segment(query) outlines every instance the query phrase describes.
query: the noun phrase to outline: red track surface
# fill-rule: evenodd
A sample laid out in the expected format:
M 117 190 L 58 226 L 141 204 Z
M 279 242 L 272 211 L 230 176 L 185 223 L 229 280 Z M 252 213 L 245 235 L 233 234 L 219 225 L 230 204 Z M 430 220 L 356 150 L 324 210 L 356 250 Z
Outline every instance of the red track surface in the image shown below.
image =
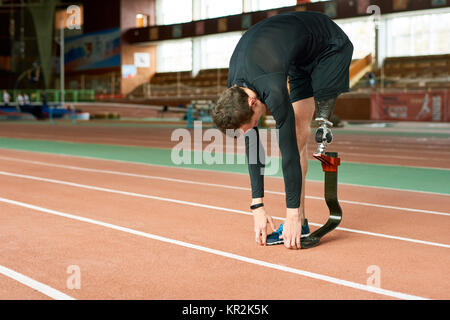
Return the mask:
M 449 139 L 444 139 L 413 137 L 341 134 L 337 131 L 338 138 L 334 141 L 332 147 L 339 151 L 340 156 L 347 162 L 357 162 L 441 168 L 450 168 L 450 161 L 445 161 L 450 158 Z M 5 137 L 89 143 L 97 143 L 165 148 L 170 148 L 180 142 L 171 140 L 171 135 L 174 129 L 164 128 L 138 127 L 85 126 L 81 128 L 77 126 L 59 125 L 52 126 L 43 124 L 33 125 L 7 123 L 0 125 L 0 136 Z M 312 136 L 309 144 L 310 150 L 314 150 L 315 147 Z M 270 137 L 267 149 L 270 150 Z M 209 143 L 204 141 L 204 146 Z M 236 150 L 242 153 L 243 150 Z
M 317 248 L 299 251 L 287 250 L 284 246 L 258 247 L 254 242 L 252 217 L 248 214 L 249 191 L 229 187 L 249 188 L 247 175 L 152 166 L 1 149 L 0 223 L 0 264 L 77 299 L 390 299 L 401 298 L 400 293 L 435 299 L 450 299 L 450 290 L 448 274 L 450 234 L 449 196 L 406 191 L 343 185 L 339 187 L 339 196 L 344 213 L 344 219 L 339 229 L 326 236 Z M 86 128 L 24 125 L 15 131 L 2 125 L 0 136 L 48 139 L 55 137 L 59 140 L 169 147 L 170 131 L 145 128 Z M 445 167 L 449 163 L 440 159 L 423 161 L 404 158 L 397 160 L 379 149 L 392 148 L 402 139 L 402 144 L 395 153 L 404 157 L 431 157 L 440 146 L 439 140 L 423 144 L 413 138 L 389 138 L 394 142 L 373 144 L 372 149 L 386 155 L 384 161 L 394 164 L 399 161 L 413 165 Z M 328 212 L 323 198 L 323 183 L 308 182 L 306 208 L 312 230 L 327 219 Z M 0 299 L 49 299 L 45 295 L 0 274 Z M 284 215 L 283 179 L 266 177 L 266 204 L 270 214 L 281 219 Z M 59 213 L 65 213 L 146 233 L 134 234 L 25 207 L 20 202 Z M 345 142 L 361 151 L 370 139 L 381 139 L 376 137 L 341 135 L 340 154 L 351 153 Z M 79 266 L 81 273 L 81 289 L 67 289 L 67 268 L 72 265 Z M 370 265 L 380 269 L 381 288 L 391 292 L 371 292 L 371 286 L 367 286 Z M 152 235 L 165 237 L 156 241 Z M 7 203 L 5 198 L 20 203 Z M 285 271 L 284 266 L 298 271 Z M 168 181 L 167 177 L 184 181 Z M 220 251 L 205 252 L 206 248 Z M 170 243 L 171 239 L 183 243 Z M 214 183 L 222 186 L 204 185 Z

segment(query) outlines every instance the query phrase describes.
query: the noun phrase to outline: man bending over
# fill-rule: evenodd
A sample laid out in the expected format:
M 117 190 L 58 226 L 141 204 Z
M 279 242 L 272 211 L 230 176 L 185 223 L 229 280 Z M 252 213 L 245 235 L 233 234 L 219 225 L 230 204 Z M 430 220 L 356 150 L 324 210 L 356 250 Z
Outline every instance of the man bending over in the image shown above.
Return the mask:
M 302 233 L 309 233 L 304 206 L 305 193 L 304 188 L 308 162 L 306 148 L 310 132 L 310 124 L 315 113 L 320 126 L 317 130 L 315 139 L 318 144 L 316 154 L 323 153 L 327 144 L 332 142 L 331 124 L 330 120 L 338 95 L 349 90 L 349 67 L 352 58 L 353 46 L 346 34 L 326 15 L 313 12 L 290 12 L 268 18 L 254 25 L 244 34 L 238 43 L 230 60 L 228 82 L 228 89 L 223 92 L 213 110 L 213 120 L 218 129 L 225 133 L 227 129 L 240 130 L 246 135 L 246 154 L 248 160 L 250 152 L 257 155 L 257 161 L 248 162 L 252 191 L 251 209 L 254 215 L 255 239 L 258 244 L 271 244 L 284 242 L 286 248 L 299 249 Z M 282 168 L 285 186 L 287 214 L 284 224 L 276 232 L 272 218 L 263 207 L 264 189 L 264 164 L 259 157 L 262 146 L 259 140 L 257 124 L 260 117 L 266 113 L 267 107 L 275 119 L 282 161 Z M 268 221 L 274 232 L 268 239 L 266 229 Z M 249 132 L 256 133 L 257 139 L 249 139 Z

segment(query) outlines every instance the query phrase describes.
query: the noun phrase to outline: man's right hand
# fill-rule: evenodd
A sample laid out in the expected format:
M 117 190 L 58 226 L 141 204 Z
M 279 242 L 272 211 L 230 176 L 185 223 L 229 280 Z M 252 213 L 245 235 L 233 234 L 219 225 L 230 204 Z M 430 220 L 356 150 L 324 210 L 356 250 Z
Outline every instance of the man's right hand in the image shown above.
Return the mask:
M 285 247 L 289 249 L 301 249 L 301 239 L 302 219 L 299 213 L 299 208 L 294 209 L 288 208 L 285 222 L 283 228 L 282 236 L 279 238 L 282 238 L 284 243 Z
M 276 231 L 274 223 L 272 217 L 268 215 L 264 207 L 261 207 L 254 210 L 252 210 L 254 219 L 254 223 L 255 239 L 257 244 L 260 245 L 266 245 L 267 231 L 267 223 L 268 221 L 270 226 L 272 230 L 272 231 Z

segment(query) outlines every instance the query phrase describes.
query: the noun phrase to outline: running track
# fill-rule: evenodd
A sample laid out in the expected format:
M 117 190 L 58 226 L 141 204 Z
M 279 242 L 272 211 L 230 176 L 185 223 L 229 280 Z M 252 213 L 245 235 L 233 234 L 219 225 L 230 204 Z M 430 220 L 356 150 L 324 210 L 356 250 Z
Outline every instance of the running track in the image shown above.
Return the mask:
M 252 217 L 248 211 L 249 193 L 248 176 L 244 174 L 181 168 L 18 150 L 12 147 L 6 148 L 0 144 L 0 291 L 0 299 L 303 299 L 450 299 L 450 283 L 448 273 L 450 241 L 450 195 L 431 192 L 419 192 L 345 184 L 339 185 L 339 197 L 344 214 L 341 227 L 325 237 L 318 248 L 298 251 L 288 250 L 282 246 L 258 247 L 254 242 Z M 440 168 L 442 174 L 448 175 L 450 152 L 448 138 L 344 134 L 335 141 L 334 148 L 349 162 Z M 172 146 L 169 129 L 96 126 L 57 126 L 1 123 L 0 137 L 168 148 Z M 311 229 L 315 229 L 326 221 L 328 212 L 323 198 L 323 182 L 308 181 L 306 207 Z M 284 215 L 283 180 L 276 177 L 266 177 L 266 207 L 279 225 Z M 80 267 L 81 289 L 69 289 L 67 284 L 70 274 L 66 272 L 70 266 Z M 379 271 L 380 287 L 369 281 L 373 268 Z

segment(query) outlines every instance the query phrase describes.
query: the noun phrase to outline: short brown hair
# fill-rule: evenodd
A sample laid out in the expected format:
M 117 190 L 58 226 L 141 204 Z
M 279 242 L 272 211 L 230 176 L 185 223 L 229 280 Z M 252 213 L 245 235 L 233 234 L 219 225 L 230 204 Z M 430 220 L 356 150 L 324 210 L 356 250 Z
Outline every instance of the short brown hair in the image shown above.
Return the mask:
M 236 85 L 229 88 L 224 91 L 213 108 L 212 113 L 212 118 L 214 123 L 219 130 L 225 133 L 227 129 L 231 129 L 235 130 L 239 128 L 244 124 L 249 122 L 254 113 L 252 109 L 249 107 L 248 100 L 248 96 L 244 90 Z

